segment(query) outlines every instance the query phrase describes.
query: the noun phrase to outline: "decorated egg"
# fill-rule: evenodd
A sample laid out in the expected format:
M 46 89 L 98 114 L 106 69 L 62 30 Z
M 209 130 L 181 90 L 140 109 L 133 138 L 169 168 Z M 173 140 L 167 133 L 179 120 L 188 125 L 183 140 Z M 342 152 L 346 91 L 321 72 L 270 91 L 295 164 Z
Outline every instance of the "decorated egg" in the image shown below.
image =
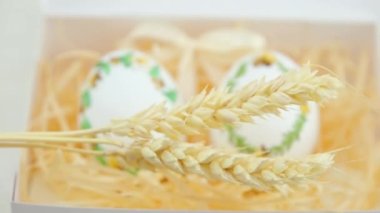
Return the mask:
M 81 129 L 103 127 L 109 124 L 112 119 L 119 118 L 127 118 L 149 107 L 154 104 L 165 102 L 167 107 L 173 106 L 178 101 L 178 93 L 174 82 L 168 72 L 154 60 L 147 55 L 141 52 L 132 50 L 112 52 L 104 56 L 91 71 L 89 77 L 82 90 L 81 99 L 81 111 L 79 123 Z M 93 148 L 103 150 L 112 149 L 112 146 L 102 145 L 98 145 Z M 122 138 L 122 141 L 129 144 L 133 141 L 129 138 Z M 98 158 L 103 164 L 110 163 L 104 158 Z
M 259 152 L 272 155 L 284 155 L 297 157 L 311 153 L 318 139 L 319 131 L 319 109 L 315 102 L 310 102 L 302 106 L 294 105 L 290 105 L 278 115 L 267 115 L 252 118 L 252 123 L 246 123 L 235 126 L 227 126 L 222 130 L 212 130 L 210 134 L 213 145 L 226 148 L 235 148 L 243 152 Z M 236 90 L 253 81 L 264 77 L 266 81 L 270 81 L 288 71 L 297 69 L 300 67 L 288 57 L 278 52 L 269 52 L 254 56 L 248 56 L 240 60 L 233 66 L 220 86 L 224 88 L 228 87 L 230 91 Z

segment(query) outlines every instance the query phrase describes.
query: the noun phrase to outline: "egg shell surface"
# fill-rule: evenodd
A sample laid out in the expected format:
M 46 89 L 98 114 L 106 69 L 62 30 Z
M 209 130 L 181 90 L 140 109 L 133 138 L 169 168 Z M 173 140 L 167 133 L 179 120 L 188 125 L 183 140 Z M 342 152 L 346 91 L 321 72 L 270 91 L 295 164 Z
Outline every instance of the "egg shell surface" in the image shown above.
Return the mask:
M 235 127 L 229 126 L 221 130 L 212 130 L 210 135 L 212 143 L 215 146 L 229 149 L 236 148 L 243 152 L 265 151 L 275 155 L 284 155 L 297 157 L 306 155 L 312 152 L 318 140 L 319 130 L 319 108 L 315 102 L 310 102 L 304 106 L 290 105 L 280 112 L 279 116 L 270 114 L 252 118 L 252 123 L 247 123 L 241 124 Z M 298 65 L 288 57 L 278 52 L 269 52 L 264 54 L 253 56 L 247 56 L 240 60 L 233 66 L 220 86 L 223 88 L 227 87 L 232 91 L 238 90 L 250 82 L 263 78 L 267 81 L 273 80 L 286 72 L 299 69 Z
M 144 110 L 154 104 L 165 102 L 168 108 L 174 106 L 178 100 L 178 92 L 175 84 L 168 72 L 154 60 L 150 57 L 142 52 L 131 50 L 121 50 L 106 54 L 97 64 L 92 70 L 90 75 L 82 90 L 81 97 L 81 111 L 79 124 L 82 129 L 103 127 L 110 124 L 112 119 L 127 119 L 135 114 Z M 104 145 L 99 145 L 94 148 L 105 150 L 114 149 L 110 146 Z M 119 138 L 115 136 L 115 138 L 129 144 L 133 141 L 127 137 Z

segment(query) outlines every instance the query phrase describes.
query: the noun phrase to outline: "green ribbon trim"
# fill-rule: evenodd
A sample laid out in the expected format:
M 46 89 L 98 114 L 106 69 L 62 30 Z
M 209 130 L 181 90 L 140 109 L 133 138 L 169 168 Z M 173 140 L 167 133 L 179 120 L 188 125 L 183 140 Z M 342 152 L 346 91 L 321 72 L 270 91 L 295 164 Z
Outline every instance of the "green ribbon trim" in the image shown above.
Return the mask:
M 247 70 L 247 63 L 243 63 L 239 68 L 237 72 L 235 73 L 234 78 L 237 79 L 245 75 Z
M 154 66 L 151 68 L 149 72 L 150 76 L 154 79 L 158 79 L 160 76 L 160 70 L 159 66 L 155 65 L 157 66 Z
M 106 74 L 110 74 L 112 70 L 113 65 L 121 64 L 128 68 L 133 66 L 134 60 L 133 62 L 134 55 L 132 52 L 128 52 L 122 55 L 113 62 L 113 59 L 108 60 L 104 61 L 99 61 L 95 66 L 96 69 Z M 87 87 L 81 95 L 80 99 L 82 107 L 84 110 L 88 109 L 91 105 L 92 100 L 91 99 L 91 86 Z M 178 92 L 174 89 L 160 89 L 161 92 L 166 98 L 169 102 L 174 103 L 178 100 Z M 161 76 L 161 71 L 159 66 L 156 64 L 149 69 L 149 75 L 152 80 L 160 80 Z M 90 120 L 86 116 L 82 116 L 80 123 L 80 129 L 88 129 L 92 127 Z M 134 176 L 138 176 L 137 175 L 139 171 L 139 168 L 130 167 L 125 169 L 125 171 Z M 97 156 L 96 159 L 101 165 L 106 166 L 108 165 L 107 158 L 103 156 Z M 99 145 L 94 145 L 92 148 L 97 151 L 103 151 L 103 148 Z
M 125 171 L 129 173 L 129 174 L 133 176 L 137 176 L 140 170 L 140 168 L 134 167 L 128 167 L 130 168 L 125 168 Z
M 290 149 L 297 140 L 299 140 L 301 133 L 306 122 L 307 121 L 306 114 L 302 113 L 298 116 L 298 117 L 293 125 L 292 130 L 284 134 L 284 137 L 281 144 L 278 145 L 270 148 L 270 152 L 273 154 L 282 154 L 286 151 Z
M 277 60 L 276 64 L 280 70 L 284 73 L 289 71 L 287 67 L 282 63 L 278 61 Z
M 109 74 L 111 72 L 111 68 L 109 63 L 102 61 L 101 61 L 96 64 L 96 68 L 97 68 L 106 74 Z
M 107 166 L 107 159 L 106 161 L 105 157 L 101 156 L 96 156 L 96 159 L 101 165 L 106 166 Z M 101 145 L 96 144 L 95 146 L 94 144 L 93 150 L 98 151 L 103 151 L 102 147 L 99 146 Z
M 91 123 L 88 118 L 84 116 L 81 121 L 80 126 L 81 129 L 90 129 L 92 127 Z M 96 160 L 102 165 L 107 165 L 106 159 L 102 156 L 96 156 Z M 93 150 L 98 151 L 103 151 L 103 150 L 98 144 L 94 144 L 96 145 L 93 145 Z
M 233 143 L 234 146 L 238 148 L 239 151 L 247 153 L 252 153 L 256 151 L 257 150 L 256 148 L 249 145 L 247 143 L 245 138 L 237 133 L 235 129 L 232 125 L 226 125 L 225 127 L 228 134 L 229 141 Z
M 82 102 L 84 108 L 87 108 L 91 106 L 91 95 L 89 90 L 87 88 L 82 94 L 81 98 L 81 102 Z
M 132 53 L 128 53 L 120 57 L 120 60 L 122 64 L 126 67 L 130 67 L 132 64 L 132 59 L 133 55 Z
M 240 78 L 246 74 L 247 70 L 248 63 L 244 63 L 239 66 L 238 70 L 231 79 L 229 79 L 226 86 L 227 86 L 229 92 L 233 92 L 232 91 L 235 87 L 237 83 L 237 82 L 239 79 Z
M 85 118 L 82 118 L 80 125 L 80 128 L 83 129 L 89 129 L 91 128 L 91 124 L 87 117 L 83 117 Z
M 164 95 L 165 95 L 167 99 L 169 99 L 170 102 L 175 103 L 177 99 L 178 93 L 177 95 L 177 91 L 173 89 L 168 89 L 170 90 L 164 91 Z
M 286 151 L 290 149 L 293 145 L 299 138 L 305 124 L 307 120 L 307 113 L 301 112 L 298 116 L 292 128 L 289 132 L 285 133 L 282 141 L 279 145 L 269 148 L 270 154 L 282 154 Z M 228 134 L 229 141 L 241 152 L 251 153 L 260 150 L 266 151 L 264 147 L 255 147 L 248 144 L 245 137 L 237 133 L 234 127 L 230 125 L 226 125 L 226 130 Z M 246 74 L 247 70 L 248 63 L 247 62 L 240 65 L 237 71 L 233 77 L 227 81 L 227 85 L 228 91 L 231 92 L 236 86 L 238 79 L 242 77 Z M 283 73 L 288 72 L 288 68 L 282 63 L 278 61 L 275 63 L 278 67 Z

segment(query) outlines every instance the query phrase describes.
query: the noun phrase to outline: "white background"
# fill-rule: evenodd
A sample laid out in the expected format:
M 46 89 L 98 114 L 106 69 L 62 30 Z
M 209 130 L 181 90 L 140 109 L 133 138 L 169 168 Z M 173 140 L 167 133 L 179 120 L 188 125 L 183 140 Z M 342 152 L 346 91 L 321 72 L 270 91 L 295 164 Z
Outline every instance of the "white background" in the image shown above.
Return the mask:
M 25 129 L 28 114 L 32 85 L 33 73 L 37 58 L 39 23 L 40 12 L 37 0 L 0 0 L 0 132 L 7 131 L 20 131 Z M 0 149 L 0 213 L 6 213 L 10 212 L 10 208 L 9 204 L 12 188 L 12 181 L 18 164 L 19 152 L 13 149 Z
M 38 56 L 38 49 L 40 41 L 40 16 L 39 1 L 35 0 L 0 0 L 0 132 L 7 131 L 21 131 L 25 129 L 28 116 L 30 99 L 32 92 L 34 71 Z M 337 0 L 333 1 L 321 0 L 291 0 L 283 1 L 265 0 L 251 1 L 246 1 L 244 7 L 240 4 L 245 12 L 249 12 L 249 8 L 261 16 L 278 16 L 279 14 L 291 16 L 299 13 L 301 17 L 313 14 L 326 17 L 328 12 L 330 17 L 336 14 L 331 10 L 336 9 L 343 11 L 344 17 L 351 19 L 361 15 L 376 16 L 380 13 L 380 1 L 370 0 Z M 17 170 L 19 154 L 17 150 L 0 150 L 0 212 L 5 213 L 10 212 L 9 204 L 12 188 L 14 173 Z M 202 5 L 206 6 L 200 11 L 207 12 L 208 8 L 216 8 L 212 5 L 217 5 L 221 6 L 221 0 L 217 1 L 193 0 L 193 4 L 189 4 L 187 0 L 187 5 L 195 5 L 189 10 L 198 10 Z M 126 4 L 140 2 L 140 6 L 144 4 L 137 0 L 135 1 L 108 0 L 108 2 L 123 2 L 125 6 Z M 239 1 L 235 0 L 230 0 L 234 2 L 233 13 L 239 12 Z M 163 7 L 170 5 L 173 1 L 160 1 L 165 3 Z M 151 11 L 161 7 L 151 7 Z M 171 9 L 176 12 L 175 4 Z M 64 0 L 59 0 L 60 4 L 64 4 Z M 72 0 L 68 0 L 69 4 L 74 2 Z M 301 5 L 299 8 L 294 5 Z M 223 8 L 228 9 L 228 5 Z

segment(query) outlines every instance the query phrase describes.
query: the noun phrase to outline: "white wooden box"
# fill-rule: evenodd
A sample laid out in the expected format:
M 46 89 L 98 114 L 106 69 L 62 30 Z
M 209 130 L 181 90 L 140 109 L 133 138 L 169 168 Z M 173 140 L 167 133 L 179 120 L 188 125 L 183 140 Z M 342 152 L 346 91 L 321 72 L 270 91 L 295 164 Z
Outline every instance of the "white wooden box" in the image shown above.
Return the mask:
M 133 26 L 143 21 L 157 20 L 177 25 L 193 36 L 212 28 L 242 24 L 253 29 L 267 38 L 270 48 L 279 49 L 300 48 L 336 41 L 343 42 L 351 51 L 366 50 L 370 54 L 373 67 L 377 67 L 375 62 L 378 42 L 376 10 L 362 5 L 362 1 L 341 1 L 337 2 L 317 1 L 297 1 L 293 0 L 277 1 L 240 0 L 236 1 L 221 0 L 217 1 L 196 1 L 178 0 L 174 1 L 156 0 L 125 1 L 119 0 L 109 1 L 105 0 L 46 0 L 41 2 L 44 13 L 43 45 L 41 47 L 41 57 L 52 56 L 71 49 L 84 48 L 104 52 L 109 51 L 109 43 L 121 38 L 126 35 Z M 57 213 L 63 212 L 80 213 L 145 212 L 180 212 L 178 211 L 148 211 L 142 210 L 75 208 L 44 205 L 37 205 L 19 202 L 17 196 L 17 182 L 16 180 L 12 206 L 12 213 L 46 212 Z M 71 45 L 66 45 L 68 40 Z

